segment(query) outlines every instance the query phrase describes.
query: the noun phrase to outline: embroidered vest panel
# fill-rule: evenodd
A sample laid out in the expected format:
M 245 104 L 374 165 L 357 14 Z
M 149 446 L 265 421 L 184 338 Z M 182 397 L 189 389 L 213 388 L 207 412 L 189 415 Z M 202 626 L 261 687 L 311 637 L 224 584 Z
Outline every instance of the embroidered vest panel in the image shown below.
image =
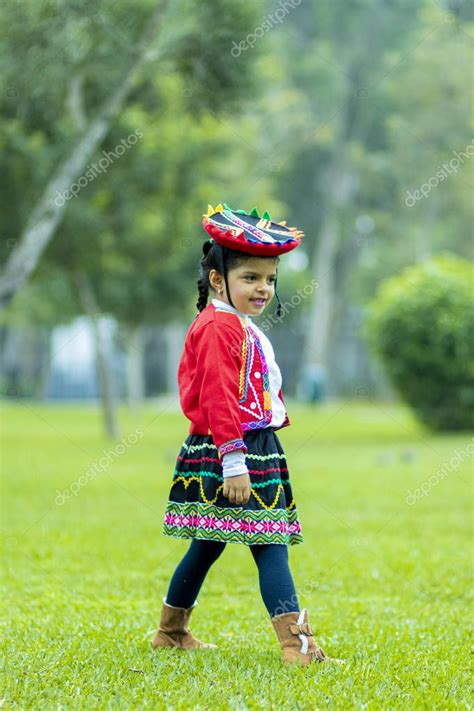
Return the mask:
M 240 319 L 242 325 L 244 336 L 242 344 L 242 364 L 239 381 L 239 405 L 242 415 L 242 431 L 248 431 L 254 429 L 258 429 L 271 423 L 272 415 L 268 367 L 259 337 L 250 325 L 246 325 L 243 319 Z

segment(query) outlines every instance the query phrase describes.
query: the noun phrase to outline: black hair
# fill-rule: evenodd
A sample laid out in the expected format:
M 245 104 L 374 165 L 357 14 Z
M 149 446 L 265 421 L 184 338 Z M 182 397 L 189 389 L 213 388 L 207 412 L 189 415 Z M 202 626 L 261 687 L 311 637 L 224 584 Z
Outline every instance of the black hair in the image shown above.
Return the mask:
M 214 269 L 223 275 L 226 287 L 227 296 L 230 304 L 234 306 L 231 297 L 228 282 L 228 273 L 233 267 L 237 266 L 242 262 L 257 256 L 245 252 L 229 249 L 211 240 L 207 240 L 203 245 L 203 256 L 201 259 L 199 270 L 199 277 L 197 282 L 199 297 L 196 306 L 200 313 L 208 303 L 210 285 L 209 278 L 209 272 Z M 276 291 L 277 283 L 277 279 L 275 279 L 275 296 L 277 300 L 276 316 L 280 317 L 282 312 L 280 299 Z

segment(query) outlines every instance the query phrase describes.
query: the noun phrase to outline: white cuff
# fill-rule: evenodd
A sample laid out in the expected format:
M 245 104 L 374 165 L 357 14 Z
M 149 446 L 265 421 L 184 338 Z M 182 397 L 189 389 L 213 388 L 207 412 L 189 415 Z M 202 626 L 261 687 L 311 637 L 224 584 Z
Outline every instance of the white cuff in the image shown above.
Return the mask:
M 223 455 L 222 460 L 223 477 L 225 478 L 249 473 L 246 465 L 245 454 L 242 450 L 235 450 Z

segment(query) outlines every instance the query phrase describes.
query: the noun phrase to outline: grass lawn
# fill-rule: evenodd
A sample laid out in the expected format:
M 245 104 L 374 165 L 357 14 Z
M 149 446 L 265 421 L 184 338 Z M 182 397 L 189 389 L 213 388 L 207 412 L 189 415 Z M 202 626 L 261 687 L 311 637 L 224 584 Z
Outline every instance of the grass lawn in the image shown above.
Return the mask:
M 189 543 L 161 535 L 162 519 L 176 456 L 188 430 L 184 416 L 149 407 L 136 419 L 123 409 L 119 416 L 124 440 L 139 427 L 144 434 L 93 476 L 83 476 L 116 446 L 103 439 L 99 412 L 92 406 L 46 406 L 29 402 L 3 405 L 3 497 L 2 513 L 4 602 L 2 708 L 15 709 L 327 709 L 472 709 L 468 699 L 471 603 L 469 593 L 472 564 L 470 462 L 467 448 L 474 441 L 469 434 L 433 436 L 418 426 L 404 408 L 385 404 L 337 403 L 311 408 L 287 402 L 292 424 L 278 433 L 286 453 L 305 542 L 289 548 L 291 565 L 302 607 L 307 607 L 316 636 L 327 654 L 347 659 L 345 667 L 312 664 L 308 669 L 282 666 L 276 637 L 259 593 L 256 567 L 245 546 L 230 543 L 207 577 L 192 618 L 192 630 L 201 640 L 217 642 L 219 649 L 187 652 L 171 649 L 152 651 L 150 644 L 170 576 Z M 57 497 L 82 476 L 85 482 L 68 500 Z

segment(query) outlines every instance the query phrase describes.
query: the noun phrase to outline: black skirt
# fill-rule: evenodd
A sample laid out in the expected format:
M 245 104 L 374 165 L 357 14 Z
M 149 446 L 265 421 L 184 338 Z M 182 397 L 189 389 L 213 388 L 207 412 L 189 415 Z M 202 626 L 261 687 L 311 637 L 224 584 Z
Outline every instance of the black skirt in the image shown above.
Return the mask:
M 303 542 L 300 522 L 291 487 L 285 454 L 273 427 L 268 427 L 244 433 L 244 441 L 248 449 L 245 456 L 251 482 L 251 493 L 248 503 L 243 505 L 233 504 L 222 493 L 224 480 L 220 461 L 211 435 L 189 434 L 182 446 L 177 461 L 164 517 L 163 534 L 174 537 L 240 543 L 248 545 L 274 543 L 291 545 Z

